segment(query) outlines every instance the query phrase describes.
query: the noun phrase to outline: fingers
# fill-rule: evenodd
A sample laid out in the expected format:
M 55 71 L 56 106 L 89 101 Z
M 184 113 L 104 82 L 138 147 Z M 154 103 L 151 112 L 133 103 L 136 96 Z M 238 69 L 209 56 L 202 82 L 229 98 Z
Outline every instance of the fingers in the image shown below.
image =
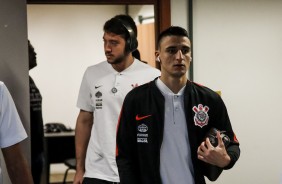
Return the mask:
M 224 143 L 222 139 L 219 131 L 217 131 L 218 147 L 222 148 L 225 147 Z
M 204 157 L 206 149 L 207 149 L 205 145 L 205 142 L 202 142 L 200 146 L 199 146 L 197 151 L 198 159 L 203 160 L 201 161 L 205 161 L 205 158 Z
M 206 140 L 202 142 L 200 146 L 199 145 L 197 152 L 198 156 L 198 160 L 199 159 L 205 162 L 209 162 L 210 160 L 210 158 L 209 158 L 211 154 L 211 153 L 215 151 L 215 149 L 212 145 L 209 140 L 209 138 L 206 138 Z
M 205 142 L 208 149 L 214 149 L 214 147 L 211 143 L 209 139 L 210 138 L 206 138 L 206 141 Z
M 216 131 L 218 132 L 216 133 L 218 145 L 215 147 L 213 146 L 208 138 L 204 141 L 202 142 L 198 148 L 197 153 L 198 159 L 207 163 L 219 166 L 219 167 L 223 167 L 229 164 L 230 160 L 230 158 L 227 153 L 226 150 L 223 140 L 221 136 L 220 131 Z

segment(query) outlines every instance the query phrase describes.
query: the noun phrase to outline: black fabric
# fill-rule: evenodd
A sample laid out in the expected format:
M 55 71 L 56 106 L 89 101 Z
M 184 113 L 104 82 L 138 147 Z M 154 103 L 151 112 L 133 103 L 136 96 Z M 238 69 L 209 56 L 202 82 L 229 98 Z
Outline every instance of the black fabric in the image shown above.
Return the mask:
M 32 155 L 37 155 L 42 153 L 43 151 L 43 145 L 44 131 L 43 127 L 42 108 L 42 97 L 40 92 L 36 85 L 31 77 L 29 77 L 30 87 L 30 108 L 31 136 L 31 149 Z
M 44 160 L 43 153 L 44 143 L 43 145 L 44 135 L 43 123 L 42 112 L 42 97 L 39 90 L 31 77 L 29 77 L 30 95 L 30 127 L 31 133 L 30 131 L 31 143 L 31 158 L 32 166 L 31 164 L 33 178 L 35 184 L 39 184 Z
M 116 182 L 112 182 L 108 181 L 95 178 L 88 178 L 86 176 L 83 180 L 82 184 L 120 184 Z
M 160 169 L 160 149 L 162 144 L 164 121 L 164 98 L 155 83 L 155 81 L 146 84 L 133 89 L 125 98 L 120 117 L 117 134 L 117 162 L 121 184 L 161 184 Z M 220 96 L 210 89 L 188 81 L 184 93 L 184 109 L 186 117 L 193 165 L 194 169 L 194 176 L 195 184 L 205 184 L 203 162 L 197 158 L 197 149 L 210 129 L 214 127 L 220 130 L 224 130 L 229 137 L 235 137 L 231 125 L 226 108 Z M 208 116 L 208 124 L 203 126 L 196 126 L 194 108 L 202 104 L 209 107 Z M 233 139 L 230 143 L 233 147 L 232 151 L 226 150 L 231 158 L 231 162 L 227 168 L 234 165 L 239 157 L 240 152 L 238 140 Z M 144 127 L 147 135 L 146 139 L 140 139 L 140 128 Z M 140 116 L 149 116 L 141 120 L 136 118 Z M 141 143 L 137 140 L 148 141 Z
M 216 181 L 222 172 L 224 168 L 217 167 L 217 166 L 206 163 L 203 163 L 203 164 L 205 168 L 203 171 L 204 175 L 211 181 Z M 218 130 L 214 128 L 211 128 L 204 139 L 209 138 L 210 141 L 213 146 L 216 147 L 218 144 L 217 132 Z M 228 147 L 230 142 L 230 138 L 222 132 L 220 134 L 226 148 Z
M 127 51 L 131 52 L 136 50 L 138 46 L 138 43 L 137 38 L 135 33 L 131 27 L 127 22 L 122 20 L 123 19 L 118 19 L 126 30 L 127 30 L 128 36 L 128 38 L 126 40 L 126 51 Z
M 40 184 L 41 178 L 42 173 L 44 164 L 45 164 L 44 161 L 44 156 L 42 152 L 41 154 L 39 154 L 32 158 L 31 160 L 32 168 L 31 166 L 33 180 L 34 182 L 34 184 Z

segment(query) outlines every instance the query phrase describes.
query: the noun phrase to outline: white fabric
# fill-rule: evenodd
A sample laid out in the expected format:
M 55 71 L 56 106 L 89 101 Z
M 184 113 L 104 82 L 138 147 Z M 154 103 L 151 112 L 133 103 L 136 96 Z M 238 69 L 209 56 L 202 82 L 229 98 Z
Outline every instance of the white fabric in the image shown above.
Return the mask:
M 189 140 L 188 136 L 188 132 L 185 114 L 184 109 L 184 92 L 185 86 L 176 94 L 174 94 L 159 78 L 156 82 L 157 87 L 159 88 L 163 95 L 165 99 L 165 114 L 164 127 L 163 140 L 160 152 L 160 171 L 162 182 L 164 184 L 169 184 L 173 183 L 182 184 L 194 184 L 193 170 L 193 166 L 191 156 L 191 152 Z
M 105 61 L 96 65 L 88 67 L 85 73 L 82 81 L 78 98 L 77 107 L 86 111 L 94 112 L 94 124 L 91 131 L 91 135 L 87 151 L 85 168 L 86 170 L 84 177 L 95 178 L 115 182 L 119 182 L 118 170 L 116 164 L 115 156 L 116 144 L 116 129 L 119 115 L 123 101 L 127 93 L 136 86 L 149 82 L 160 75 L 160 71 L 135 59 L 132 65 L 123 71 L 122 72 L 118 72 L 112 68 L 112 66 Z M 115 94 L 112 90 L 113 87 L 117 90 Z
M 27 135 L 21 121 L 12 98 L 9 92 L 4 83 L 0 81 L 0 148 L 5 148 L 13 145 L 19 142 L 20 142 L 27 137 Z M 1 168 L 0 166 L 0 184 L 2 183 L 2 179 Z

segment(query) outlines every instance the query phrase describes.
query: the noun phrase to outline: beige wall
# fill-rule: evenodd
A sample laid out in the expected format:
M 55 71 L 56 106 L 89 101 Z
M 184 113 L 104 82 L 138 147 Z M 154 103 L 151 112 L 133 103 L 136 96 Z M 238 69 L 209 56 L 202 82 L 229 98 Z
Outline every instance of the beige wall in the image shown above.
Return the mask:
M 268 184 L 281 183 L 282 169 L 282 161 L 281 157 L 282 153 L 281 143 L 282 139 L 281 133 L 282 125 L 280 115 L 282 100 L 282 76 L 281 72 L 282 64 L 281 60 L 282 56 L 282 26 L 281 22 L 282 14 L 282 1 L 276 0 L 239 0 L 235 1 L 231 0 L 193 0 L 193 28 L 194 38 L 193 36 L 194 55 L 193 59 L 194 67 L 194 80 L 215 90 L 221 90 L 223 98 L 227 106 L 233 127 L 241 144 L 242 153 L 240 159 L 233 169 L 224 172 L 216 183 L 219 184 Z

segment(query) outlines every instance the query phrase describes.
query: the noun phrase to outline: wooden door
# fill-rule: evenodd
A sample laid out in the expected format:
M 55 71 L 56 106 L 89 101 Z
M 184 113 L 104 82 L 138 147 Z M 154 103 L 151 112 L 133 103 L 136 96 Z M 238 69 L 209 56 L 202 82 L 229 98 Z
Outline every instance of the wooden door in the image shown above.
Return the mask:
M 138 32 L 138 49 L 140 53 L 141 59 L 141 60 L 146 62 L 150 65 L 154 67 L 155 67 L 155 28 L 154 23 L 150 23 L 146 24 L 141 24 L 137 26 Z

